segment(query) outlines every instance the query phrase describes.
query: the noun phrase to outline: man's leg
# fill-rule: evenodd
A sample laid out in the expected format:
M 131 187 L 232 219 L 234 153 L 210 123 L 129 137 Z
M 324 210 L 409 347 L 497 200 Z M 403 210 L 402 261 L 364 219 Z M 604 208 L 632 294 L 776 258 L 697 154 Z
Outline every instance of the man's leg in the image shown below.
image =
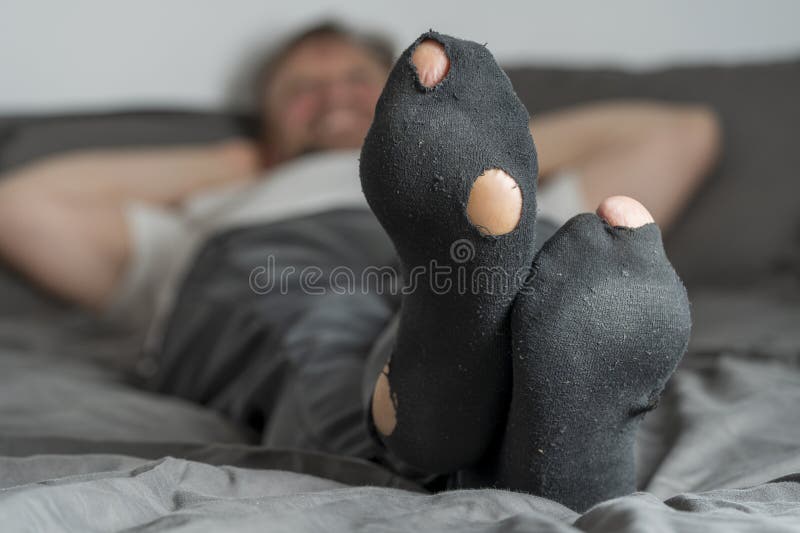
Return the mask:
M 364 363 L 373 344 L 396 310 L 397 279 L 392 245 L 369 211 L 345 210 L 312 215 L 293 220 L 235 230 L 213 238 L 198 255 L 181 288 L 159 350 L 153 355 L 157 370 L 151 386 L 160 392 L 176 395 L 218 409 L 232 419 L 255 430 L 261 442 L 272 447 L 290 448 L 375 459 L 383 453 L 369 436 L 360 394 Z
M 719 125 L 715 113 L 705 106 L 638 101 L 616 101 L 581 105 L 573 108 L 543 114 L 531 119 L 531 130 L 535 136 L 543 183 L 565 171 L 578 176 L 580 194 L 584 200 L 586 211 L 591 210 L 606 197 L 619 194 L 636 198 L 645 205 L 662 228 L 668 227 L 706 176 L 716 160 L 720 147 Z
M 634 445 L 636 432 L 645 414 L 655 408 L 666 383 L 686 349 L 691 325 L 686 292 L 666 257 L 657 225 L 644 207 L 631 198 L 618 196 L 603 200 L 595 214 L 582 214 L 571 219 L 543 246 L 534 263 L 535 274 L 517 296 L 512 315 L 514 381 L 507 423 L 497 448 L 478 465 L 457 475 L 455 486 L 491 486 L 528 492 L 553 499 L 580 512 L 599 502 L 635 491 Z
M 284 339 L 279 349 L 287 360 L 286 376 L 280 395 L 277 399 L 262 437 L 262 444 L 274 448 L 290 448 L 324 452 L 371 459 L 376 455 L 375 446 L 368 434 L 361 403 L 360 390 L 366 355 L 391 318 L 393 310 L 388 301 L 373 294 L 329 294 L 315 297 L 311 306 L 296 317 L 284 332 Z
M 490 311 L 503 308 L 506 295 L 495 282 L 461 293 L 453 287 L 432 294 L 429 286 L 415 285 L 404 297 L 397 334 L 386 364 L 377 376 L 374 361 L 366 367 L 373 386 L 369 409 L 377 437 L 394 454 L 429 472 L 463 470 L 453 481 L 458 486 L 495 486 L 533 492 L 581 509 L 601 499 L 632 490 L 633 436 L 642 414 L 654 406 L 663 385 L 675 367 L 688 341 L 689 315 L 685 291 L 664 254 L 658 231 L 645 207 L 628 197 L 605 199 L 596 215 L 586 214 L 573 218 L 542 246 L 522 287 L 515 287 L 509 328 Z M 491 57 L 478 45 L 431 33 L 420 38 L 399 60 L 382 96 L 362 156 L 362 181 L 370 204 L 398 246 L 401 262 L 419 264 L 419 253 L 438 259 L 449 238 L 468 248 L 468 255 L 450 253 L 455 264 L 492 262 L 502 270 L 515 265 L 504 254 L 516 259 L 534 250 L 534 243 L 518 239 L 532 221 L 530 212 L 508 218 L 525 206 L 535 214 L 535 191 L 529 184 L 536 170 L 516 165 L 515 157 L 536 161 L 534 151 L 518 142 L 526 132 L 506 109 L 522 105 L 510 98 Z M 450 68 L 433 69 L 445 76 L 432 76 L 435 86 L 426 86 L 426 63 L 415 59 L 415 49 L 432 46 L 450 59 Z M 509 350 L 498 354 L 480 342 L 481 335 L 510 337 Z M 497 432 L 481 416 L 502 402 L 509 394 L 511 408 L 494 415 L 503 427 Z M 513 382 L 507 384 L 489 363 L 497 356 L 513 368 Z M 414 121 L 422 108 L 426 121 Z M 484 320 L 470 321 L 471 310 Z M 423 145 L 432 153 L 417 155 Z M 476 270 L 464 269 L 469 280 Z M 489 174 L 486 169 L 510 169 Z M 395 160 L 412 164 L 392 165 Z
M 481 458 L 502 426 L 510 391 L 510 376 L 508 315 L 521 280 L 520 272 L 530 267 L 535 254 L 536 156 L 528 127 L 528 115 L 507 79 L 484 46 L 431 32 L 420 37 L 397 61 L 377 106 L 374 121 L 361 153 L 361 179 L 366 199 L 395 244 L 402 263 L 406 286 L 394 349 L 386 371 L 388 384 L 374 402 L 388 402 L 396 411 L 395 419 L 375 419 L 377 429 L 389 449 L 400 459 L 426 472 L 445 473 L 464 467 Z M 424 73 L 430 58 L 444 62 L 433 77 Z M 503 204 L 500 210 L 485 207 Z M 474 282 L 485 290 L 475 290 Z

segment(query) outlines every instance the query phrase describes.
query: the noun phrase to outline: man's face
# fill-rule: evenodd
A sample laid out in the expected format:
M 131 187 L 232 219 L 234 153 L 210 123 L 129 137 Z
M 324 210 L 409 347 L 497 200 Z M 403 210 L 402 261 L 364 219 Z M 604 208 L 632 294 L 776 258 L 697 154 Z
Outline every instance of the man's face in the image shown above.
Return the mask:
M 270 149 L 275 150 L 278 159 L 287 159 L 309 152 L 333 149 L 360 148 L 372 121 L 375 106 L 388 74 L 387 69 L 363 48 L 336 37 L 319 37 L 307 41 L 294 48 L 279 66 L 265 92 L 265 119 L 268 123 Z

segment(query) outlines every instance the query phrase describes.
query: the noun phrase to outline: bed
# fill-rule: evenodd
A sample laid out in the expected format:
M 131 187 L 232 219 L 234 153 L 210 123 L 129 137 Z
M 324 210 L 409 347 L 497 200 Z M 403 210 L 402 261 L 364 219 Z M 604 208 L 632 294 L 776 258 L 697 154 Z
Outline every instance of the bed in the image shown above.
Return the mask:
M 524 494 L 486 489 L 430 494 L 411 481 L 369 462 L 301 450 L 258 447 L 252 433 L 202 406 L 138 389 L 131 380 L 130 354 L 137 349 L 130 334 L 47 297 L 0 264 L 0 531 L 481 531 L 704 531 L 800 531 L 800 178 L 800 104 L 800 60 L 770 64 L 684 67 L 646 73 L 523 67 L 508 69 L 515 88 L 532 113 L 594 99 L 637 97 L 709 103 L 721 114 L 725 147 L 721 163 L 666 242 L 669 255 L 689 287 L 695 325 L 689 351 L 656 410 L 647 417 L 637 443 L 638 493 L 599 504 L 581 515 L 552 501 Z M 108 113 L 0 117 L 0 173 L 48 154 L 87 147 L 161 145 L 208 142 L 254 132 L 253 120 L 246 116 L 180 110 L 138 110 Z

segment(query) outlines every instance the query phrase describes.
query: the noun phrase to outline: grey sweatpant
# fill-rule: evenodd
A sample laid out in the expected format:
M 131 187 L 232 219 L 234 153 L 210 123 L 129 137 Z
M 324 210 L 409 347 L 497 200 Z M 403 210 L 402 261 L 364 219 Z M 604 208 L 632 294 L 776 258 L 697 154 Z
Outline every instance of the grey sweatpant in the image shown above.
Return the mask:
M 181 288 L 165 330 L 163 341 L 152 358 L 158 362 L 153 388 L 210 406 L 257 432 L 261 444 L 275 448 L 291 448 L 350 456 L 383 462 L 384 452 L 371 436 L 365 418 L 363 391 L 365 361 L 374 343 L 388 325 L 400 302 L 390 279 L 383 280 L 387 287 L 379 287 L 375 276 L 368 288 L 362 281 L 368 269 L 385 268 L 384 272 L 395 272 L 393 246 L 368 210 L 339 210 L 298 219 L 234 230 L 215 237 L 202 249 Z M 319 279 L 309 282 L 309 271 Z
M 275 448 L 290 448 L 349 456 L 375 461 L 419 483 L 436 483 L 436 477 L 413 469 L 394 459 L 373 435 L 368 419 L 372 388 L 391 351 L 395 325 L 393 319 L 400 305 L 400 273 L 392 244 L 371 213 L 364 209 L 332 211 L 282 222 L 243 228 L 220 234 L 204 246 L 180 289 L 160 346 L 152 358 L 159 363 L 151 387 L 160 392 L 176 395 L 212 407 L 253 430 L 262 445 Z M 545 239 L 554 229 L 542 224 L 540 234 Z

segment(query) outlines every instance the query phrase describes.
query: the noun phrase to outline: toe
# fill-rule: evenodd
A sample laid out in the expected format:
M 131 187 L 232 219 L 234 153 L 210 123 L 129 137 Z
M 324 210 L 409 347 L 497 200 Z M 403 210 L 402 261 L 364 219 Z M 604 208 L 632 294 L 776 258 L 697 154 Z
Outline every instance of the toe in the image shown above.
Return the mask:
M 639 202 L 629 197 L 623 196 L 612 196 L 602 201 L 596 211 L 597 215 L 603 219 L 610 225 L 614 227 L 618 227 L 637 228 L 655 221 L 647 209 Z
M 422 85 L 429 88 L 436 86 L 442 81 L 449 71 L 450 65 L 450 61 L 442 44 L 432 39 L 426 39 L 416 47 L 412 56 L 412 60 L 416 68 L 419 80 Z

